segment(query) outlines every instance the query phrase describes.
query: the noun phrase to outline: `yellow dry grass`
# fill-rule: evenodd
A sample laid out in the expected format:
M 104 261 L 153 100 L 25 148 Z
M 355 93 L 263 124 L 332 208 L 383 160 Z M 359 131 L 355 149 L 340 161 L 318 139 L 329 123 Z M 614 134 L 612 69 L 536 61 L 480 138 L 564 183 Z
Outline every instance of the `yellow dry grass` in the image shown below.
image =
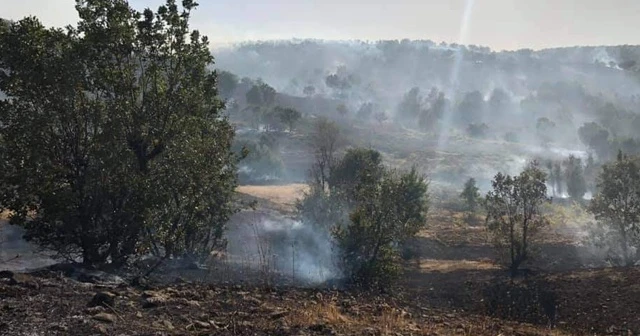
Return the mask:
M 418 335 L 425 334 L 415 324 L 411 319 L 410 315 L 403 311 L 389 306 L 384 307 L 376 314 L 366 314 L 347 316 L 341 312 L 341 309 L 333 302 L 321 302 L 308 305 L 302 309 L 296 309 L 287 317 L 287 321 L 290 325 L 299 326 L 326 325 L 339 330 L 359 330 L 374 329 L 379 331 L 383 335 L 395 335 L 399 331 L 404 331 L 411 330 Z
M 499 269 L 500 267 L 494 263 L 488 260 L 447 260 L 425 259 L 419 260 L 420 270 L 426 272 L 440 272 L 445 273 L 463 270 L 490 270 Z
M 237 188 L 238 192 L 250 195 L 259 198 L 265 199 L 269 201 L 280 205 L 293 206 L 297 199 L 301 198 L 306 190 L 308 190 L 308 185 L 304 184 L 289 184 L 285 185 L 242 185 Z

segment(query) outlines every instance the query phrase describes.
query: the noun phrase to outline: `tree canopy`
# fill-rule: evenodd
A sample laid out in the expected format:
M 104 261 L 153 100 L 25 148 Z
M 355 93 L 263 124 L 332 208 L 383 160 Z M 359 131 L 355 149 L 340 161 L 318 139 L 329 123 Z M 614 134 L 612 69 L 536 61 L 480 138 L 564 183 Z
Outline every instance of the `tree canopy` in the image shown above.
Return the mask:
M 126 1 L 77 0 L 76 6 L 80 19 L 78 26 L 65 29 L 48 29 L 32 16 L 13 23 L 0 36 L 0 89 L 11 98 L 0 101 L 1 147 L 0 206 L 13 212 L 11 221 L 26 227 L 28 237 L 68 258 L 80 258 L 86 263 L 122 263 L 131 255 L 150 251 L 169 256 L 200 255 L 223 245 L 222 233 L 233 208 L 231 202 L 236 183 L 236 158 L 230 149 L 235 131 L 221 112 L 224 105 L 217 97 L 216 74 L 208 70 L 213 61 L 207 38 L 189 27 L 190 14 L 198 4 L 189 0 L 184 0 L 181 7 L 169 0 L 155 12 L 149 9 L 140 12 L 131 8 Z

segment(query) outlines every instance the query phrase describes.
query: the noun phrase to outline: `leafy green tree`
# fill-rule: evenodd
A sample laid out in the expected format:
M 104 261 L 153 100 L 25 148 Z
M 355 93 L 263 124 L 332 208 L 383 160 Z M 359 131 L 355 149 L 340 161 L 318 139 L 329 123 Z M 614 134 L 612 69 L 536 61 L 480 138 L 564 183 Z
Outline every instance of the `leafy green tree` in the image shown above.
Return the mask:
M 360 148 L 355 148 L 347 151 L 342 159 L 336 161 L 331 167 L 328 181 L 323 186 L 320 177 L 311 182 L 311 189 L 296 205 L 302 220 L 332 233 L 340 253 L 340 264 L 344 273 L 353 283 L 364 286 L 385 286 L 399 273 L 399 262 L 409 242 L 425 224 L 425 216 L 428 209 L 428 185 L 424 178 L 414 169 L 405 173 L 387 170 L 382 164 L 381 154 L 375 150 Z
M 276 110 L 278 114 L 280 121 L 284 124 L 288 126 L 290 132 L 292 132 L 294 128 L 296 123 L 298 122 L 302 115 L 298 110 L 291 108 L 287 108 L 277 107 Z
M 246 99 L 248 104 L 252 105 L 269 107 L 275 102 L 276 92 L 274 88 L 263 82 L 260 81 L 252 87 L 246 94 Z
M 565 178 L 567 186 L 567 192 L 572 199 L 577 200 L 582 200 L 586 192 L 586 183 L 584 175 L 584 170 L 581 159 L 572 155 L 570 155 L 568 159 L 564 162 L 565 168 Z
M 239 78 L 234 74 L 230 72 L 226 71 L 217 71 L 218 87 L 221 98 L 228 99 L 232 98 L 233 94 L 238 86 L 239 82 Z
M 465 183 L 462 191 L 460 196 L 465 203 L 468 211 L 475 212 L 476 209 L 479 203 L 480 197 L 479 189 L 476 184 L 476 180 L 473 178 L 469 178 Z
M 409 172 L 402 174 L 392 171 L 384 171 L 380 179 L 375 184 L 358 185 L 360 203 L 356 205 L 350 215 L 349 222 L 336 228 L 335 236 L 342 255 L 342 268 L 346 276 L 354 283 L 363 286 L 385 288 L 400 272 L 401 248 L 409 239 L 417 234 L 426 224 L 425 215 L 428 209 L 428 185 L 423 177 L 414 169 Z
M 328 182 L 331 171 L 335 163 L 337 151 L 341 149 L 345 144 L 345 140 L 338 126 L 335 122 L 331 121 L 326 118 L 319 118 L 314 125 L 313 130 L 310 136 L 310 146 L 314 156 L 314 163 L 311 168 L 312 183 L 319 185 L 321 190 L 328 188 Z
M 590 231 L 590 236 L 597 246 L 608 249 L 609 260 L 618 265 L 633 266 L 640 260 L 640 160 L 636 157 L 626 157 L 620 151 L 616 161 L 604 165 L 598 179 L 598 192 L 591 201 L 588 209 L 596 217 L 597 225 Z
M 270 123 L 276 120 L 272 108 L 276 98 L 277 93 L 275 89 L 267 84 L 259 80 L 256 84 L 253 85 L 245 95 L 246 101 L 249 106 L 245 108 L 253 113 L 252 120 L 253 123 L 256 127 L 263 123 L 268 128 L 270 127 Z
M 380 179 L 384 170 L 382 163 L 382 155 L 377 151 L 372 149 L 358 148 L 354 148 L 347 151 L 342 159 L 337 162 L 332 168 L 329 178 L 329 185 L 332 191 L 339 193 L 344 197 L 345 202 L 351 205 L 361 201 L 358 197 L 362 195 L 360 188 L 376 184 Z
M 111 263 L 120 265 L 133 255 L 152 251 L 166 256 L 203 255 L 224 245 L 222 234 L 227 220 L 233 212 L 232 199 L 236 184 L 235 166 L 237 159 L 230 149 L 234 131 L 226 118 L 221 115 L 223 105 L 217 97 L 216 75 L 207 69 L 213 61 L 206 38 L 188 28 L 190 14 L 197 4 L 188 0 L 183 1 L 182 8 L 169 1 L 155 12 L 148 9 L 141 13 L 129 7 L 126 1 L 78 0 L 76 6 L 80 19 L 77 28 L 47 29 L 32 17 L 14 23 L 0 34 L 0 68 L 7 70 L 0 77 L 0 87 L 11 99 L 0 101 L 0 137 L 3 141 L 0 150 L 3 173 L 0 179 L 0 205 L 13 212 L 11 222 L 26 227 L 27 237 L 70 258 L 80 258 L 87 264 Z
M 492 235 L 497 248 L 505 252 L 508 257 L 508 267 L 514 277 L 521 264 L 529 259 L 532 245 L 535 241 L 536 236 L 547 223 L 547 220 L 541 212 L 540 207 L 543 203 L 548 201 L 545 175 L 536 164 L 532 163 L 525 170 L 515 177 L 498 173 L 492 182 L 493 190 L 486 195 L 485 205 L 487 213 L 487 223 L 489 231 Z

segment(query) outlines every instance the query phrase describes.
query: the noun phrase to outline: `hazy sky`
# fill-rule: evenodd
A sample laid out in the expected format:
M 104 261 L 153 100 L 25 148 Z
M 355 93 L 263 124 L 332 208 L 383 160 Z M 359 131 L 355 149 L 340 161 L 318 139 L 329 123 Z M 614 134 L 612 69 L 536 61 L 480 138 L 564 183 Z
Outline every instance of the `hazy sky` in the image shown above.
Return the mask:
M 388 1 L 366 0 L 199 0 L 200 5 L 193 18 L 193 26 L 208 35 L 213 43 L 218 45 L 232 42 L 261 39 L 311 38 L 376 40 L 381 39 L 430 39 L 435 41 L 458 42 L 488 46 L 494 49 L 542 48 L 558 46 L 640 44 L 640 0 L 394 0 Z M 28 15 L 36 15 L 47 25 L 63 26 L 77 22 L 73 0 L 0 0 L 0 17 L 18 19 Z M 156 8 L 163 0 L 130 0 L 131 5 L 139 9 L 147 7 Z M 460 34 L 466 6 L 469 6 L 466 34 Z

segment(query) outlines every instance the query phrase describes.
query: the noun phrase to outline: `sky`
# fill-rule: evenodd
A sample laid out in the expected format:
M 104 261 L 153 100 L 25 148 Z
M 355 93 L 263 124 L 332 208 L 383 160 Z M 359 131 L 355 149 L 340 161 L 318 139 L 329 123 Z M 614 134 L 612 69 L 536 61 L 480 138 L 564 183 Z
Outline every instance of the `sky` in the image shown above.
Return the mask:
M 473 44 L 490 47 L 495 50 L 512 50 L 524 48 L 540 49 L 561 46 L 640 44 L 640 0 L 395 0 L 391 1 L 365 0 L 199 0 L 200 6 L 193 15 L 192 27 L 199 30 L 209 37 L 214 48 L 244 41 L 301 38 L 340 40 L 428 39 L 437 42 Z M 35 15 L 47 26 L 63 26 L 77 23 L 74 0 L 0 0 L 0 18 L 19 19 L 28 15 Z M 164 0 L 129 0 L 135 9 L 156 8 Z

